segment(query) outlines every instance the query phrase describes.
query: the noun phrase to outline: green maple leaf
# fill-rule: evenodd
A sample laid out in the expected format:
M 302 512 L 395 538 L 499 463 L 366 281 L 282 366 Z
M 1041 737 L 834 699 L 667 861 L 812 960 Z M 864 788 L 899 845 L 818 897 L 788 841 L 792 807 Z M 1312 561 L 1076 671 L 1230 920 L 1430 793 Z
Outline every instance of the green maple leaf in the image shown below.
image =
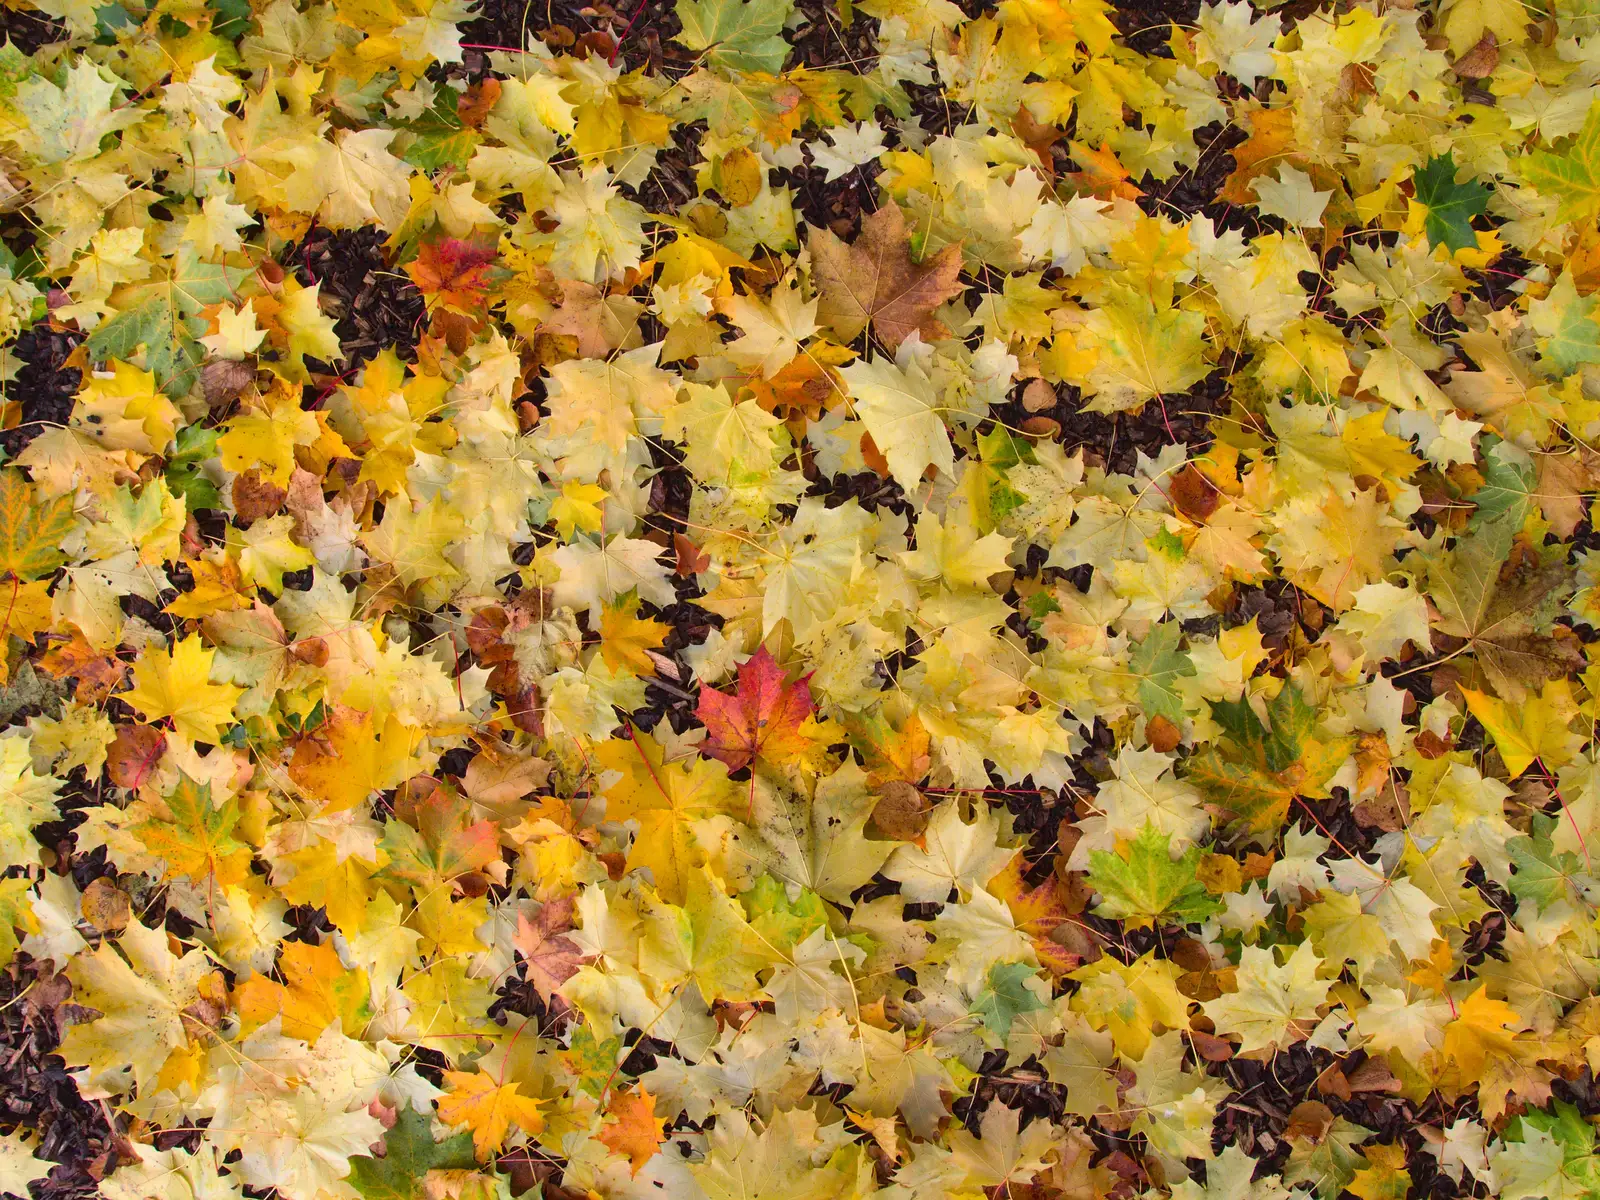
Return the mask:
M 1246 831 L 1258 836 L 1274 834 L 1286 818 L 1289 804 L 1296 795 L 1320 796 L 1346 755 L 1352 740 L 1344 736 L 1324 740 L 1316 734 L 1317 714 L 1291 683 L 1266 705 L 1270 728 L 1262 723 L 1248 700 L 1213 702 L 1212 715 L 1225 732 L 1225 737 L 1191 758 L 1186 778 L 1235 816 Z
M 1550 1111 L 1532 1110 L 1510 1121 L 1504 1133 L 1505 1148 L 1497 1162 L 1497 1173 L 1505 1171 L 1501 1192 L 1504 1196 L 1590 1197 L 1600 1194 L 1600 1155 L 1596 1155 L 1596 1132 L 1575 1106 L 1557 1100 Z
M 366 1200 L 418 1200 L 425 1195 L 424 1180 L 430 1170 L 472 1170 L 477 1166 L 471 1132 L 458 1133 L 441 1142 L 435 1141 L 431 1129 L 431 1117 L 420 1113 L 408 1105 L 385 1136 L 385 1153 L 383 1157 L 356 1156 L 351 1158 L 348 1180 Z
M 1196 876 L 1201 854 L 1198 846 L 1190 846 L 1178 860 L 1171 859 L 1171 836 L 1150 823 L 1126 846 L 1126 854 L 1097 851 L 1091 852 L 1088 883 L 1102 896 L 1095 914 L 1112 919 L 1125 919 L 1142 923 L 1169 916 L 1184 924 L 1201 921 L 1221 910 L 1223 904 L 1208 894 Z
M 1486 437 L 1483 446 L 1485 464 L 1484 473 L 1485 483 L 1472 496 L 1475 508 L 1468 525 L 1469 532 L 1477 532 L 1493 521 L 1497 535 L 1505 545 L 1505 553 L 1509 553 L 1510 541 L 1539 503 L 1537 472 L 1532 464 L 1515 461 L 1507 451 L 1503 443 Z
M 1175 726 L 1181 727 L 1185 717 L 1183 701 L 1176 689 L 1176 679 L 1195 675 L 1195 669 L 1188 655 L 1178 649 L 1182 636 L 1181 624 L 1174 620 L 1154 626 L 1149 634 L 1134 649 L 1130 657 L 1129 670 L 1139 680 L 1137 696 L 1146 717 L 1163 716 Z
M 1523 180 L 1542 194 L 1558 198 L 1560 203 L 1556 217 L 1557 221 L 1592 220 L 1600 211 L 1600 103 L 1591 104 L 1585 123 L 1563 155 L 1541 150 L 1524 157 L 1519 164 Z
M 174 495 L 184 497 L 188 511 L 222 508 L 222 498 L 218 487 L 202 472 L 206 461 L 216 455 L 219 431 L 194 423 L 177 431 L 174 453 L 167 459 L 164 473 L 169 489 Z
M 1471 225 L 1471 218 L 1483 214 L 1487 208 L 1489 189 L 1476 181 L 1457 183 L 1453 154 L 1449 153 L 1432 159 L 1413 176 L 1416 200 L 1427 208 L 1425 227 L 1431 248 L 1443 244 L 1452 251 L 1476 247 L 1476 234 Z
M 774 74 L 781 70 L 790 48 L 780 34 L 793 7 L 792 0 L 678 0 L 675 10 L 684 27 L 675 39 L 693 51 L 707 51 L 706 60 L 712 65 L 739 72 L 762 72 Z
M 1541 814 L 1534 817 L 1532 836 L 1521 836 L 1507 840 L 1506 847 L 1514 872 L 1508 882 L 1508 889 L 1518 900 L 1531 902 L 1542 912 L 1559 901 L 1576 897 L 1586 899 L 1600 889 L 1600 884 L 1584 870 L 1584 865 L 1574 853 L 1555 851 L 1549 836 L 1555 820 Z
M 132 359 L 143 346 L 146 366 L 170 395 L 187 393 L 205 353 L 196 339 L 205 332 L 205 324 L 197 315 L 206 307 L 229 299 L 252 270 L 202 262 L 192 245 L 184 244 L 155 278 L 117 292 L 118 314 L 97 328 L 86 342 L 90 356 L 96 360 Z
M 74 498 L 70 494 L 40 502 L 35 499 L 32 487 L 19 471 L 0 471 L 0 575 L 9 574 L 24 580 L 34 580 L 51 573 L 67 559 L 59 546 L 74 526 Z
M 998 963 L 991 967 L 984 987 L 973 1000 L 969 1012 L 979 1017 L 983 1024 L 1002 1039 L 1008 1038 L 1015 1018 L 1022 1014 L 1043 1009 L 1048 1006 L 1033 992 L 1025 986 L 1025 981 L 1034 977 L 1037 973 L 1035 969 L 1023 963 Z
M 978 498 L 975 517 L 980 532 L 986 534 L 993 531 L 998 520 L 1023 505 L 1027 499 L 1010 485 L 1006 472 L 1013 466 L 1037 463 L 1037 457 L 1029 443 L 997 424 L 993 430 L 978 436 L 979 462 L 971 468 L 981 473 L 974 480 L 973 491 Z
M 756 880 L 753 887 L 738 897 L 749 923 L 768 944 L 785 951 L 791 950 L 814 931 L 827 923 L 827 915 L 820 896 L 807 888 L 801 888 L 798 895 L 791 901 L 786 886 L 770 875 L 764 874 Z
M 182 773 L 176 789 L 164 798 L 173 820 L 144 820 L 131 829 L 151 853 L 163 859 L 169 876 L 183 875 L 196 880 L 214 879 L 223 883 L 237 882 L 248 873 L 251 854 L 250 846 L 232 835 L 241 814 L 236 797 L 219 806 L 213 805 L 209 783 L 199 784 Z
M 1568 374 L 1588 363 L 1600 362 L 1600 318 L 1595 313 L 1600 307 L 1600 296 L 1579 297 L 1571 272 L 1564 271 L 1546 297 L 1530 304 L 1528 324 L 1540 336 L 1538 344 L 1541 357 L 1557 374 Z

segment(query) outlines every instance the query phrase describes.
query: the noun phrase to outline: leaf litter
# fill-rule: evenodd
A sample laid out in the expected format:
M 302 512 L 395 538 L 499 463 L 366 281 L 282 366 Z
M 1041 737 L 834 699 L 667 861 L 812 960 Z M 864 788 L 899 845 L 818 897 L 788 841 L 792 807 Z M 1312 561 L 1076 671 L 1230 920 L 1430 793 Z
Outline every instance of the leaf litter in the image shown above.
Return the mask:
M 740 0 L 610 5 L 233 3 L 153 9 L 22 2 L 4 12 L 0 107 L 9 195 L 0 229 L 0 547 L 5 1081 L 0 1190 L 38 1195 L 363 1197 L 1152 1196 L 1592 1195 L 1600 1018 L 1592 656 L 1597 406 L 1595 112 L 1582 6 L 1460 3 L 847 5 Z

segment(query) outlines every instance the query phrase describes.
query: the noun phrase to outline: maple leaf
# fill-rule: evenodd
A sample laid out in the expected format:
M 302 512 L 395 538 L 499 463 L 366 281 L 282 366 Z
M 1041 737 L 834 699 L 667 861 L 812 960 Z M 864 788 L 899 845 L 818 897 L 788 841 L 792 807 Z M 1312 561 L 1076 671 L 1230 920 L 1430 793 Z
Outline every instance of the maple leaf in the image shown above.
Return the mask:
M 477 1165 L 471 1133 L 464 1132 L 436 1142 L 432 1132 L 432 1118 L 407 1103 L 384 1137 L 384 1154 L 376 1157 L 361 1155 L 350 1158 L 349 1183 L 367 1200 L 428 1200 L 428 1176 L 435 1171 L 469 1170 Z
M 483 313 L 487 294 L 495 285 L 497 253 L 493 246 L 451 237 L 422 244 L 417 259 L 406 265 L 406 272 L 432 305 L 475 317 Z
M 1195 876 L 1202 850 L 1191 844 L 1179 859 L 1173 860 L 1170 854 L 1171 835 L 1148 823 L 1124 852 L 1092 851 L 1088 881 L 1102 897 L 1096 915 L 1129 920 L 1134 928 L 1168 915 L 1183 923 L 1199 922 L 1221 910 L 1223 904 L 1211 896 Z
M 1592 103 L 1583 125 L 1563 155 L 1541 150 L 1530 153 L 1518 164 L 1524 180 L 1542 193 L 1557 198 L 1560 202 L 1557 219 L 1565 221 L 1591 219 L 1600 211 L 1600 103 Z
M 702 689 L 696 714 L 710 732 L 704 753 L 723 762 L 733 772 L 758 759 L 777 766 L 804 754 L 813 743 L 801 730 L 814 709 L 806 679 L 788 683 L 784 672 L 764 646 L 739 667 L 737 692 L 731 695 L 710 689 Z
M 387 822 L 380 847 L 390 860 L 382 870 L 383 877 L 406 883 L 421 894 L 447 888 L 460 877 L 482 870 L 500 858 L 496 827 L 489 821 L 472 822 L 470 805 L 436 786 L 420 802 L 397 806 L 396 819 Z
M 1445 557 L 1428 565 L 1428 590 L 1443 617 L 1434 627 L 1442 632 L 1466 640 L 1495 690 L 1507 701 L 1520 702 L 1530 688 L 1561 678 L 1579 664 L 1575 649 L 1548 634 L 1570 576 L 1563 557 L 1521 556 L 1509 571 L 1505 567 L 1529 503 L 1528 492 L 1535 487 L 1530 476 L 1528 489 L 1501 491 L 1507 506 L 1499 511 L 1480 509 L 1467 533 Z
M 30 1195 L 29 1184 L 46 1178 L 57 1164 L 54 1160 L 42 1159 L 37 1156 L 38 1143 L 27 1131 L 19 1131 L 0 1139 L 0 1190 L 20 1197 Z
M 179 957 L 169 946 L 167 935 L 133 920 L 115 942 L 106 939 L 94 952 L 77 955 L 67 969 L 77 1003 L 102 1015 L 90 1021 L 74 1024 L 66 1033 L 60 1052 L 70 1065 L 92 1067 L 96 1072 L 130 1068 L 139 1088 L 152 1087 L 170 1055 L 189 1044 L 186 1010 L 199 1001 L 201 986 L 212 974 L 212 964 L 203 949 L 193 949 Z
M 1595 1131 L 1574 1106 L 1557 1100 L 1550 1112 L 1530 1111 L 1512 1119 L 1505 1131 L 1505 1140 L 1492 1160 L 1501 1200 L 1566 1200 L 1593 1194 L 1600 1185 L 1600 1170 L 1595 1161 Z
M 1278 162 L 1289 154 L 1294 129 L 1292 108 L 1252 109 L 1248 114 L 1249 138 L 1232 151 L 1236 168 L 1224 183 L 1219 196 L 1233 204 L 1251 204 L 1254 198 L 1251 186 L 1254 180 L 1275 169 Z
M 116 294 L 118 312 L 92 333 L 87 343 L 90 355 L 97 361 L 132 359 L 143 347 L 146 366 L 163 388 L 176 395 L 190 388 L 204 354 L 198 340 L 206 331 L 202 311 L 228 299 L 251 273 L 250 269 L 203 262 L 192 245 L 183 245 L 152 279 L 123 286 Z
M 544 903 L 534 920 L 519 912 L 513 944 L 526 961 L 526 976 L 545 1003 L 549 1004 L 555 992 L 578 971 L 585 957 L 581 948 L 563 933 L 572 928 L 573 903 L 570 897 Z
M 170 652 L 148 652 L 133 666 L 134 687 L 120 696 L 150 724 L 170 717 L 174 731 L 185 740 L 217 743 L 221 727 L 233 723 L 233 707 L 244 690 L 233 685 L 209 683 L 216 651 L 204 647 L 199 636 L 193 634 L 175 643 Z
M 750 803 L 740 788 L 728 779 L 725 765 L 697 757 L 688 762 L 665 762 L 660 746 L 635 734 L 624 740 L 613 740 L 596 749 L 595 758 L 606 769 L 619 772 L 622 777 L 606 789 L 609 816 L 618 821 L 637 820 L 640 828 L 629 849 L 625 866 L 630 870 L 641 867 L 650 869 L 657 889 L 668 899 L 682 899 L 692 869 L 705 861 L 705 851 L 696 828 L 699 822 L 719 816 L 745 815 Z
M 629 670 L 638 675 L 649 676 L 656 672 L 656 664 L 648 652 L 660 649 L 670 627 L 652 618 L 638 616 L 639 602 L 636 594 L 628 593 L 603 606 L 600 614 L 599 629 L 601 638 L 600 651 L 604 660 L 613 671 Z
M 637 1176 L 639 1169 L 655 1155 L 664 1140 L 665 1120 L 656 1116 L 656 1098 L 641 1086 L 615 1095 L 607 1109 L 607 1123 L 596 1136 L 599 1141 L 629 1160 L 632 1175 Z
M 314 1044 L 329 1025 L 338 1021 L 347 1036 L 360 1036 L 371 1017 L 368 976 L 363 969 L 345 969 L 332 942 L 315 945 L 299 942 L 286 943 L 277 967 L 286 982 L 280 983 L 258 974 L 240 984 L 234 998 L 246 1033 L 280 1016 L 283 1034 Z
M 475 1152 L 481 1161 L 503 1147 L 513 1125 L 530 1134 L 537 1134 L 544 1129 L 544 1119 L 539 1110 L 543 1102 L 537 1098 L 521 1095 L 519 1083 L 502 1083 L 484 1070 L 472 1072 L 445 1071 L 444 1078 L 449 1090 L 438 1102 L 440 1118 L 449 1125 L 470 1127 Z
M 933 315 L 938 307 L 964 290 L 959 280 L 962 263 L 959 245 L 947 245 L 922 263 L 914 262 L 903 213 L 898 205 L 889 202 L 862 220 L 860 236 L 848 246 L 826 228 L 813 229 L 809 235 L 816 282 L 821 298 L 817 311 L 818 319 L 844 342 L 852 341 L 870 326 L 875 336 L 892 354 L 913 331 L 929 343 L 948 333 Z
M 1471 218 L 1483 214 L 1488 204 L 1489 190 L 1478 182 L 1456 183 L 1457 167 L 1451 153 L 1430 159 L 1413 177 L 1416 200 L 1427 208 L 1425 227 L 1431 246 L 1445 245 L 1451 252 L 1475 247 L 1477 236 L 1470 223 Z
M 793 6 L 791 0 L 676 0 L 675 10 L 684 28 L 675 38 L 693 51 L 706 52 L 706 59 L 713 65 L 741 72 L 778 72 L 790 50 L 781 35 L 785 19 Z
M 1128 1059 L 1142 1060 L 1151 1043 L 1158 1023 L 1170 1029 L 1184 1029 L 1188 1023 L 1188 1002 L 1176 988 L 1180 968 L 1150 952 L 1128 965 L 1107 956 L 1072 973 L 1071 978 L 1082 985 L 1071 1001 L 1072 1010 L 1083 1013 L 1093 1028 L 1109 1030 L 1119 1052 Z
M 1039 961 L 1055 975 L 1064 975 L 1079 965 L 1083 958 L 1053 936 L 1065 926 L 1071 931 L 1072 915 L 1063 886 L 1054 871 L 1036 886 L 1030 888 L 1025 881 L 1026 862 L 1022 854 L 1013 858 L 1002 871 L 986 882 L 985 887 L 991 894 L 1005 902 L 1016 927 L 1030 938 Z
M 1033 990 L 1026 987 L 1024 981 L 1036 978 L 1033 969 L 1024 963 L 1000 963 L 991 967 L 983 987 L 974 997 L 969 1011 L 978 1016 L 985 1026 L 1002 1039 L 1009 1038 L 1017 1016 L 1043 1009 L 1047 1006 Z
M 938 467 L 946 476 L 954 473 L 954 455 L 933 381 L 919 362 L 911 358 L 903 363 L 877 359 L 852 363 L 842 370 L 854 405 L 873 440 L 887 462 L 889 472 L 906 491 L 915 491 L 929 467 Z
M 148 819 L 132 826 L 131 831 L 151 853 L 164 861 L 167 877 L 182 876 L 220 886 L 239 883 L 249 872 L 251 848 L 233 835 L 240 816 L 238 800 L 232 797 L 220 805 L 213 804 L 210 783 L 198 783 L 180 771 L 177 788 L 162 798 L 171 819 Z
M 68 558 L 59 545 L 74 526 L 74 508 L 72 496 L 57 496 L 41 502 L 34 498 L 33 489 L 18 470 L 0 470 L 0 571 L 25 581 L 38 579 L 51 573 Z
M 1521 705 L 1509 706 L 1499 699 L 1467 688 L 1461 689 L 1471 712 L 1494 738 L 1495 745 L 1513 778 L 1523 773 L 1537 760 L 1548 770 L 1554 770 L 1569 763 L 1581 749 L 1583 737 L 1568 730 L 1578 711 L 1568 680 L 1553 680 L 1535 697 L 1529 697 Z
M 1404 1200 L 1411 1188 L 1412 1177 L 1405 1167 L 1406 1156 L 1405 1147 L 1398 1145 L 1367 1146 L 1362 1152 L 1368 1165 L 1356 1171 L 1345 1189 L 1364 1200 Z
M 1318 1019 L 1317 1010 L 1326 998 L 1330 982 L 1316 978 L 1316 968 L 1322 963 L 1309 943 L 1299 944 L 1282 967 L 1277 964 L 1272 950 L 1245 946 L 1236 977 L 1237 989 L 1201 1005 L 1220 1034 L 1239 1034 L 1243 1052 L 1274 1048 L 1282 1049 L 1308 1035 Z
M 1516 1011 L 1501 1001 L 1490 999 L 1485 986 L 1480 986 L 1459 1005 L 1455 1018 L 1444 1027 L 1443 1054 L 1468 1080 L 1478 1076 L 1490 1055 L 1511 1055 L 1515 1029 L 1520 1029 L 1525 1023 Z
M 380 730 L 374 727 L 373 714 L 335 705 L 313 734 L 297 739 L 288 769 L 291 780 L 324 803 L 323 812 L 335 812 L 361 805 L 374 792 L 392 788 L 417 771 L 422 762 L 413 755 L 419 737 L 391 714 Z
M 1234 815 L 1252 835 L 1271 835 L 1281 826 L 1293 798 L 1298 795 L 1318 796 L 1347 754 L 1352 739 L 1342 737 L 1322 738 L 1317 733 L 1317 710 L 1307 703 L 1293 684 L 1287 684 L 1267 706 L 1271 729 L 1264 726 L 1247 700 L 1211 702 L 1212 716 L 1227 733 L 1222 743 L 1209 745 L 1189 761 L 1186 778 L 1207 793 L 1221 807 Z

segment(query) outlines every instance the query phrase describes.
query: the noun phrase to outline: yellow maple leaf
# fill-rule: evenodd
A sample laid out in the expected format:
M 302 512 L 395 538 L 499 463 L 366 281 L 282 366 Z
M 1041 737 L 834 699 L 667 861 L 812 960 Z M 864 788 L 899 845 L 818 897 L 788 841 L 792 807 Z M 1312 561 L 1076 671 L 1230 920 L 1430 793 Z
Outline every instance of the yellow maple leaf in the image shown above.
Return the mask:
M 1175 1030 L 1187 1027 L 1188 1002 L 1175 988 L 1179 970 L 1175 964 L 1158 958 L 1152 952 L 1125 966 L 1109 955 L 1069 975 L 1084 986 L 1072 997 L 1071 1008 L 1084 1013 L 1093 1028 L 1109 1030 L 1120 1054 L 1132 1060 L 1140 1060 L 1151 1043 L 1156 1023 Z
M 696 826 L 699 821 L 719 815 L 743 816 L 748 810 L 748 800 L 739 786 L 729 781 L 727 767 L 715 760 L 697 757 L 687 762 L 664 762 L 662 749 L 650 738 L 637 736 L 606 742 L 594 753 L 595 760 L 606 769 L 620 772 L 622 777 L 606 789 L 608 819 L 639 821 L 639 831 L 628 853 L 626 868 L 650 868 L 661 896 L 675 903 L 682 903 L 690 870 L 706 861 Z
M 218 439 L 217 448 L 224 468 L 238 473 L 255 468 L 264 479 L 279 486 L 287 485 L 295 465 L 294 451 L 297 446 L 309 446 L 318 439 L 321 429 L 315 415 L 301 408 L 300 388 L 284 384 L 272 388 L 256 405 L 230 420 L 227 429 Z
M 1471 712 L 1494 738 L 1495 745 L 1513 778 L 1521 774 L 1537 760 L 1551 771 L 1571 762 L 1583 745 L 1587 736 L 1570 731 L 1569 726 L 1579 713 L 1569 680 L 1560 679 L 1549 682 L 1540 694 L 1513 706 L 1496 697 L 1465 688 L 1461 689 Z
M 638 614 L 639 603 L 636 593 L 630 592 L 603 607 L 600 619 L 600 652 L 606 663 L 614 672 L 627 670 L 636 675 L 654 674 L 655 666 L 646 651 L 660 648 L 670 627 L 652 618 L 641 618 Z
M 1456 1018 L 1444 1027 L 1443 1054 L 1466 1079 L 1475 1078 L 1482 1070 L 1489 1055 L 1508 1055 L 1512 1053 L 1514 1030 L 1524 1024 L 1522 1019 L 1508 1004 L 1489 998 L 1485 986 L 1481 986 L 1460 1005 Z
M 1346 1187 L 1348 1191 L 1364 1200 L 1405 1200 L 1412 1182 L 1410 1174 L 1405 1168 L 1405 1148 L 1399 1145 L 1377 1145 L 1365 1147 L 1362 1152 L 1369 1166 L 1357 1171 Z
M 609 493 L 598 485 L 569 480 L 563 484 L 560 494 L 551 504 L 550 513 L 563 540 L 570 540 L 577 529 L 587 532 L 601 532 L 603 517 L 602 506 Z
M 216 651 L 202 645 L 199 635 L 191 635 L 174 645 L 171 651 L 149 651 L 133 666 L 134 687 L 120 697 L 151 724 L 170 717 L 174 731 L 187 741 L 219 742 L 221 728 L 233 723 L 233 707 L 245 689 L 228 684 L 212 684 L 209 679 Z
M 161 454 L 171 442 L 182 417 L 169 398 L 156 388 L 156 379 L 153 373 L 114 359 L 107 370 L 91 375 L 77 396 L 70 425 L 107 450 L 129 450 L 144 454 Z
M 320 842 L 282 857 L 276 861 L 293 869 L 293 876 L 276 883 L 278 891 L 291 903 L 324 907 L 333 925 L 348 936 L 365 929 L 370 880 L 382 864 L 383 851 L 376 851 L 380 861 L 365 859 L 355 854 L 342 855 L 334 846 Z

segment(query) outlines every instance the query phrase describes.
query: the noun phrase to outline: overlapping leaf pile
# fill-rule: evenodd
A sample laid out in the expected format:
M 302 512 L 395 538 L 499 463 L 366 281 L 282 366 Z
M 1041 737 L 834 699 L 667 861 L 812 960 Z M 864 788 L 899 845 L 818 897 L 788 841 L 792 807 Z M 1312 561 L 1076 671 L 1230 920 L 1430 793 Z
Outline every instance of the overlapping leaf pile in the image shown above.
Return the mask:
M 981 14 L 942 0 L 862 0 L 822 11 L 781 0 L 692 0 L 540 16 L 524 47 L 459 0 L 18 0 L 44 45 L 0 48 L 5 465 L 0 468 L 0 589 L 4 594 L 0 951 L 88 1101 L 116 1125 L 97 1159 L 50 1165 L 67 1134 L 21 1127 L 0 1140 L 0 1189 L 55 1196 L 95 1181 L 109 1200 L 486 1200 L 491 1197 L 1135 1197 L 1597 1196 L 1600 776 L 1590 738 L 1600 689 L 1591 495 L 1600 466 L 1600 35 L 1588 0 L 1204 4 L 1170 27 L 1092 0 L 1007 0 Z

